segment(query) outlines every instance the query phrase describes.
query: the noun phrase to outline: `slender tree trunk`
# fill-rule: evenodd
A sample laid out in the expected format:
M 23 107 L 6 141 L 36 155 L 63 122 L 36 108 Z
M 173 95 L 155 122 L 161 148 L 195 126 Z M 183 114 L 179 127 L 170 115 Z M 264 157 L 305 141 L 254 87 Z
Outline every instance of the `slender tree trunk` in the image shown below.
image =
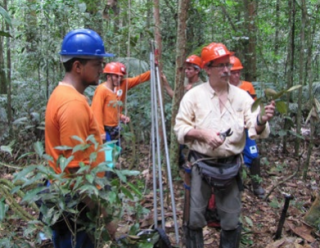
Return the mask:
M 0 36 L 0 94 L 7 94 L 6 76 L 5 70 L 6 72 L 6 70 L 4 58 L 4 37 L 2 36 Z
M 303 169 L 303 179 L 306 180 L 309 167 L 310 160 L 313 148 L 314 143 L 314 139 L 313 139 L 315 132 L 315 118 L 313 115 L 313 111 L 315 115 L 317 115 L 316 110 L 317 112 L 317 109 L 314 103 L 315 99 L 314 100 L 313 88 L 313 84 L 314 78 L 313 80 L 312 61 L 313 40 L 313 36 L 314 34 L 316 29 L 316 25 L 315 24 L 312 28 L 307 18 L 307 25 L 308 29 L 307 34 L 307 48 L 308 50 L 306 70 L 308 77 L 307 77 L 309 88 L 308 87 L 309 97 L 309 108 L 311 112 L 312 110 L 312 114 L 310 118 L 310 134 L 309 138 L 307 155 Z
M 256 1 L 257 0 L 244 0 L 245 13 L 245 23 L 248 29 L 248 34 L 249 40 L 246 47 L 245 48 L 245 55 L 247 63 L 246 67 L 247 69 L 245 75 L 245 79 L 248 81 L 256 81 L 257 77 L 256 56 L 256 44 L 257 40 L 256 37 L 257 29 L 255 23 L 255 19 L 257 14 Z
M 293 71 L 294 67 L 295 51 L 295 18 L 296 12 L 295 5 L 295 1 L 289 0 L 288 3 L 288 14 L 289 16 L 288 25 L 290 28 L 290 32 L 288 38 L 288 44 L 287 61 L 286 65 L 287 69 L 287 88 L 288 88 L 292 87 L 293 83 Z M 287 154 L 287 136 L 289 135 L 288 130 L 290 126 L 290 125 L 289 121 L 285 119 L 284 125 L 284 129 L 285 131 L 286 129 L 287 133 L 283 138 L 283 148 L 282 152 Z M 291 92 L 287 93 L 287 105 L 288 107 L 291 101 Z
M 177 33 L 176 54 L 175 82 L 173 102 L 172 103 L 172 108 L 171 131 L 171 135 L 170 150 L 171 152 L 170 157 L 170 161 L 172 165 L 176 165 L 174 172 L 175 176 L 178 172 L 178 168 L 177 164 L 179 156 L 179 145 L 177 141 L 173 130 L 175 123 L 175 118 L 177 114 L 180 102 L 184 92 L 184 73 L 183 68 L 184 62 L 186 55 L 186 26 L 188 9 L 189 9 L 190 0 L 179 0 L 178 25 Z
M 155 25 L 154 34 L 156 43 L 155 46 L 156 51 L 155 56 L 155 60 L 158 61 L 159 72 L 162 72 L 161 53 L 162 55 L 162 43 L 161 34 L 160 27 L 161 29 L 160 12 L 160 7 L 159 0 L 154 0 L 154 5 L 153 14 Z M 159 131 L 159 135 L 161 138 L 161 147 L 163 147 L 163 135 L 162 128 L 160 128 Z M 161 87 L 162 95 L 163 96 L 164 96 L 163 87 Z M 163 107 L 164 105 L 164 100 L 163 102 Z M 161 126 L 161 123 L 158 124 Z
M 11 56 L 10 41 L 10 37 L 7 37 L 6 40 L 6 55 L 7 59 L 6 63 L 7 73 L 6 77 L 7 89 L 7 117 L 9 126 L 11 127 L 12 119 L 12 115 L 11 96 Z M 10 27 L 8 23 L 6 23 L 6 31 L 8 32 L 10 31 Z M 7 0 L 4 0 L 4 7 L 7 11 Z
M 256 66 L 256 30 L 255 19 L 257 14 L 256 1 L 257 0 L 244 0 L 244 4 L 246 11 L 245 20 L 246 18 L 246 24 L 248 29 L 248 33 L 249 41 L 246 48 L 245 47 L 246 55 L 245 53 L 247 64 L 246 66 L 247 70 L 245 76 L 246 81 L 256 81 L 257 77 Z
M 37 14 L 35 6 L 36 6 L 37 2 L 36 0 L 28 0 L 27 7 L 27 11 L 25 15 L 26 25 L 26 47 L 28 54 L 29 54 L 34 58 L 36 57 L 35 53 L 37 49 Z
M 307 77 L 309 88 L 308 87 L 309 97 L 309 108 L 312 114 L 310 118 L 310 132 L 308 146 L 308 150 L 306 159 L 303 170 L 303 179 L 306 180 L 310 162 L 311 156 L 313 150 L 314 142 L 314 138 L 316 127 L 315 125 L 317 124 L 316 118 L 317 114 L 317 109 L 313 92 L 313 83 L 315 79 L 315 76 L 312 69 L 312 58 L 313 58 L 312 54 L 314 41 L 314 37 L 317 29 L 317 23 L 313 21 L 313 25 L 311 24 L 310 19 L 311 18 L 306 17 L 307 37 L 307 47 L 308 51 L 307 56 L 307 61 L 306 70 L 308 77 Z M 315 16 L 319 16 L 320 4 L 316 6 L 314 17 Z
M 274 65 L 277 65 L 277 56 L 279 49 L 279 31 L 280 13 L 280 0 L 277 0 L 276 3 L 275 16 L 276 14 L 275 25 L 275 31 L 274 48 Z M 274 73 L 274 82 L 276 86 L 278 83 L 278 74 L 276 70 Z
M 305 32 L 306 24 L 305 26 L 306 20 L 306 7 L 305 0 L 301 0 L 301 9 L 302 13 L 301 26 L 300 40 L 299 59 L 299 82 L 300 86 L 305 84 L 304 79 L 304 64 L 305 58 L 304 54 L 305 46 Z M 301 102 L 302 96 L 302 88 L 301 86 L 298 90 L 298 105 L 296 121 L 296 131 L 299 136 L 301 133 L 302 110 L 302 100 Z M 299 137 L 296 137 L 295 144 L 295 156 L 299 156 L 300 141 L 301 141 Z
M 158 51 L 158 52 L 156 55 L 156 59 L 160 62 L 159 65 L 159 70 L 162 71 L 161 55 L 162 53 L 162 44 L 160 28 L 161 26 L 160 17 L 159 0 L 154 0 L 154 13 L 155 27 L 155 31 L 154 29 L 155 35 L 156 47 Z

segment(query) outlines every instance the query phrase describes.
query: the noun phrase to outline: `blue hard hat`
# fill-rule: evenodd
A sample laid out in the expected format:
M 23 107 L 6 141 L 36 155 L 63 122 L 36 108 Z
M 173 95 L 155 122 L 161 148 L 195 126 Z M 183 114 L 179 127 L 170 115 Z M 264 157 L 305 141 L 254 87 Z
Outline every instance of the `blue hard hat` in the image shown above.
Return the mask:
M 70 31 L 64 38 L 62 43 L 60 55 L 63 56 L 84 56 L 105 57 L 113 57 L 115 54 L 106 53 L 105 50 L 103 41 L 101 37 L 94 31 L 90 29 L 75 29 L 77 30 Z

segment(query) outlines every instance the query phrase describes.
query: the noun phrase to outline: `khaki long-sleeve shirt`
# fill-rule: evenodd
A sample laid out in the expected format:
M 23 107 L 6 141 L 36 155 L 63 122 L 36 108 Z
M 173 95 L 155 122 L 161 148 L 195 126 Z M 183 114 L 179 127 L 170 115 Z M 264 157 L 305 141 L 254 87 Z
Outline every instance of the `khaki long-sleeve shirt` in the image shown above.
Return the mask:
M 251 107 L 253 100 L 248 93 L 232 85 L 229 84 L 228 99 L 221 113 L 220 108 L 219 98 L 208 82 L 200 85 L 192 89 L 185 94 L 180 104 L 179 112 L 176 117 L 176 121 L 174 129 L 179 143 L 185 144 L 191 149 L 215 158 L 227 157 L 241 153 L 245 145 L 245 127 L 248 128 L 250 138 L 255 139 L 259 137 L 264 138 L 268 136 L 270 132 L 268 122 L 262 134 L 258 135 L 255 128 L 256 121 L 259 110 L 251 113 Z M 221 146 L 213 150 L 212 147 L 205 143 L 197 140 L 190 142 L 185 142 L 185 136 L 191 129 L 210 130 L 215 133 L 226 131 L 229 127 L 234 133 L 225 140 Z

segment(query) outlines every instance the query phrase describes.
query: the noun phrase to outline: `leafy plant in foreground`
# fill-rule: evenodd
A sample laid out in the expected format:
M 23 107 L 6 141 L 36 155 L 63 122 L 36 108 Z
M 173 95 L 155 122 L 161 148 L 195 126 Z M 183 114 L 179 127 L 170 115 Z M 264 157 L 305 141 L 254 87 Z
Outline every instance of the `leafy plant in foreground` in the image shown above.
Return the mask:
M 94 238 L 96 247 L 102 247 L 110 238 L 105 227 L 105 221 L 101 214 L 100 209 L 104 209 L 109 213 L 108 220 L 119 219 L 125 214 L 128 208 L 122 202 L 130 203 L 130 205 L 139 206 L 139 201 L 142 195 L 138 189 L 133 184 L 128 182 L 128 177 L 140 175 L 138 171 L 120 170 L 112 169 L 107 166 L 107 161 L 100 164 L 93 169 L 80 162 L 78 171 L 71 175 L 64 172 L 67 166 L 73 157 L 72 155 L 68 158 L 60 157 L 59 164 L 62 174 L 56 174 L 52 168 L 47 165 L 42 161 L 52 159 L 45 154 L 41 142 L 36 142 L 34 148 L 41 162 L 29 165 L 25 167 L 14 175 L 13 185 L 9 188 L 9 193 L 14 194 L 19 191 L 26 192 L 22 197 L 21 204 L 34 205 L 35 202 L 40 203 L 39 208 L 36 207 L 35 216 L 25 219 L 26 226 L 22 226 L 23 230 L 23 235 L 27 240 L 18 240 L 28 246 L 28 240 L 35 240 L 35 236 L 39 237 L 36 242 L 40 243 L 39 232 L 45 233 L 46 237 L 51 237 L 51 228 L 63 220 L 68 224 L 73 233 L 80 230 L 85 230 L 92 234 Z M 15 209 L 11 209 L 12 205 L 6 204 L 4 200 L 0 198 L 0 225 L 12 217 L 11 215 L 15 214 Z M 85 197 L 89 197 L 92 202 L 98 207 L 92 210 L 88 210 L 83 202 Z M 116 176 L 110 180 L 105 177 L 100 178 L 96 175 L 100 172 L 104 173 L 111 170 Z M 4 239 L 0 237 L 0 242 L 8 243 L 10 247 L 17 242 L 17 235 L 8 240 L 8 236 Z M 88 147 L 84 144 L 92 138 L 88 137 L 86 141 L 73 148 L 73 152 L 84 150 Z M 90 156 L 90 160 L 94 161 L 96 155 L 94 151 Z M 67 150 L 71 147 L 60 147 L 61 150 Z M 43 182 L 48 180 L 50 181 L 50 187 Z M 42 221 L 37 220 L 38 214 L 40 214 Z M 110 149 L 107 146 L 102 149 Z M 104 189 L 108 187 L 108 191 Z

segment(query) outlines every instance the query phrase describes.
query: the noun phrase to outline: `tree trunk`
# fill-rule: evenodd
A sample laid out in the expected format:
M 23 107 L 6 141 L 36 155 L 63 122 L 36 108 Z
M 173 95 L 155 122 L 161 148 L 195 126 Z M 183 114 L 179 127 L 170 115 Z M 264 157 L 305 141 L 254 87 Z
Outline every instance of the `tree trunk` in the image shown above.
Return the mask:
M 37 14 L 35 6 L 36 6 L 37 2 L 36 0 L 28 0 L 27 6 L 27 10 L 25 15 L 26 25 L 25 27 L 26 31 L 26 47 L 27 53 L 31 55 L 34 60 L 36 56 L 35 53 L 37 49 Z
M 289 0 L 288 3 L 288 14 L 289 16 L 288 25 L 290 28 L 290 32 L 288 38 L 288 44 L 287 61 L 286 65 L 287 69 L 287 88 L 288 88 L 292 87 L 293 83 L 293 71 L 294 67 L 295 49 L 295 42 L 294 44 L 295 36 L 295 17 L 296 13 L 295 6 L 295 1 Z M 285 118 L 284 124 L 284 128 L 287 132 L 287 133 L 283 138 L 283 148 L 282 152 L 287 154 L 287 135 L 289 135 L 288 131 L 287 131 L 290 127 L 290 122 L 286 119 Z M 287 105 L 288 107 L 291 101 L 291 92 L 287 93 Z
M 175 118 L 178 112 L 179 104 L 184 93 L 184 73 L 183 68 L 184 62 L 186 55 L 186 26 L 188 9 L 189 9 L 190 0 L 179 0 L 178 25 L 177 33 L 176 54 L 175 82 L 174 93 L 172 105 L 171 133 L 170 151 L 171 151 L 170 157 L 170 161 L 172 165 L 176 165 L 174 170 L 174 174 L 177 175 L 178 171 L 178 167 L 179 145 L 173 130 L 175 123 Z
M 315 101 L 313 91 L 314 74 L 312 68 L 312 60 L 313 42 L 313 38 L 315 34 L 317 27 L 316 22 L 312 26 L 309 18 L 306 19 L 307 35 L 307 50 L 308 48 L 307 59 L 306 70 L 308 85 L 309 85 L 308 89 L 309 95 L 309 104 L 308 104 L 310 111 L 314 112 L 316 116 L 317 114 L 317 108 L 315 104 Z M 304 165 L 303 170 L 303 179 L 306 180 L 312 153 L 314 145 L 314 138 L 316 127 L 316 120 L 315 116 L 311 115 L 310 122 L 310 132 L 308 144 L 307 155 Z M 320 6 L 317 6 L 317 8 L 314 12 L 318 14 L 319 8 Z
M 277 56 L 279 49 L 279 31 L 280 13 L 280 0 L 277 0 L 276 3 L 276 10 L 275 16 L 276 14 L 275 25 L 275 31 L 274 48 L 274 65 L 277 65 Z M 278 83 L 278 77 L 277 69 L 274 73 L 274 82 L 276 86 Z
M 7 91 L 7 117 L 9 126 L 11 127 L 12 119 L 12 115 L 11 96 L 11 51 L 10 46 L 11 42 L 10 41 L 10 37 L 7 37 L 6 40 L 6 55 L 7 59 L 6 63 L 7 73 L 6 77 Z M 10 27 L 8 23 L 6 23 L 6 31 L 8 32 L 10 31 Z M 7 0 L 4 0 L 4 7 L 7 11 Z
M 162 47 L 161 34 L 160 29 L 161 25 L 160 16 L 160 11 L 159 6 L 160 8 L 159 0 L 154 0 L 153 16 L 154 18 L 155 25 L 154 34 L 156 43 L 155 46 L 155 61 L 158 61 L 159 72 L 162 72 L 162 66 L 161 59 Z M 161 137 L 161 145 L 162 151 L 164 146 L 163 139 L 163 135 L 162 126 L 161 122 L 158 123 L 159 127 L 159 137 Z M 161 91 L 162 96 L 164 96 L 163 87 L 162 85 L 161 89 L 162 93 Z M 162 104 L 164 108 L 164 100 Z
M 246 14 L 245 16 L 246 22 L 245 22 L 248 29 L 248 34 L 249 40 L 246 47 L 245 48 L 245 54 L 246 58 L 245 61 L 247 62 L 245 67 L 247 68 L 245 75 L 245 79 L 248 81 L 256 81 L 257 77 L 256 66 L 256 30 L 255 19 L 257 14 L 256 1 L 254 0 L 244 0 L 244 5 L 246 10 Z
M 3 41 L 4 43 L 4 37 L 2 36 L 0 36 L 0 94 L 7 94 L 6 77 L 5 70 L 6 72 L 4 57 L 4 46 Z
M 301 9 L 302 13 L 301 24 L 300 43 L 300 47 L 299 52 L 300 50 L 299 57 L 299 84 L 303 86 L 305 83 L 304 78 L 305 80 L 304 68 L 304 64 L 305 58 L 304 54 L 305 44 L 305 30 L 306 24 L 305 26 L 306 18 L 306 7 L 305 0 L 301 0 Z M 296 121 L 296 131 L 299 136 L 301 135 L 301 131 L 302 111 L 302 100 L 301 102 L 302 96 L 302 88 L 301 86 L 298 90 L 298 99 L 297 104 L 298 102 Z M 299 156 L 300 141 L 301 141 L 299 137 L 296 137 L 295 144 L 295 156 Z
M 154 12 L 155 28 L 154 32 L 155 34 L 156 48 L 158 51 L 155 57 L 159 62 L 159 67 L 160 73 L 162 70 L 162 65 L 161 61 L 162 47 L 161 35 L 160 28 L 161 26 L 160 17 L 159 0 L 154 0 Z

